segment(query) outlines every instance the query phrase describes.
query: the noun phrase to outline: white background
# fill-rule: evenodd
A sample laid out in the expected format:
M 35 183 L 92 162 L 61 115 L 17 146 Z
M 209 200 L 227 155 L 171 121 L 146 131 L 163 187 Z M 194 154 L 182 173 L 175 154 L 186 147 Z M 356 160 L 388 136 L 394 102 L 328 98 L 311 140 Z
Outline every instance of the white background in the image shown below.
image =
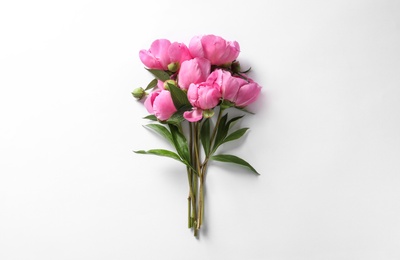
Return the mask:
M 0 260 L 33 259 L 269 259 L 400 259 L 400 2 L 395 0 L 355 1 L 243 1 L 235 0 L 213 1 L 39 1 L 1 1 L 0 9 Z M 212 33 L 241 44 L 240 60 L 244 67 L 252 66 L 251 76 L 264 87 L 260 98 L 251 108 L 256 114 L 246 116 L 240 125 L 252 127 L 242 142 L 225 146 L 224 151 L 244 157 L 262 174 L 258 177 L 241 168 L 215 163 L 210 165 L 207 179 L 205 224 L 200 239 L 195 239 L 187 228 L 187 181 L 184 167 L 174 161 L 159 157 L 134 154 L 132 150 L 168 147 L 163 140 L 143 127 L 147 113 L 141 103 L 135 101 L 130 93 L 134 88 L 146 85 L 151 79 L 138 58 L 139 49 L 148 49 L 152 41 L 159 38 L 188 43 L 192 36 Z

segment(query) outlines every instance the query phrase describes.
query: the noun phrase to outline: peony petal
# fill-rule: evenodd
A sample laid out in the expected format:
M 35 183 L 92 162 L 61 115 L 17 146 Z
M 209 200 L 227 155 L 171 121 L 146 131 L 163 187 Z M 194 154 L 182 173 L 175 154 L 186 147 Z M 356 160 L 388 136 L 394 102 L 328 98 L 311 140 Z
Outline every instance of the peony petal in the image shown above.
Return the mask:
M 247 84 L 247 81 L 241 78 L 231 76 L 231 77 L 226 80 L 225 83 L 222 93 L 222 97 L 226 100 L 233 102 L 237 99 L 237 96 L 241 86 Z
M 154 114 L 153 104 L 155 99 L 160 93 L 160 91 L 158 90 L 155 91 L 150 93 L 147 97 L 144 103 L 144 105 L 147 110 L 150 114 Z
M 155 69 L 166 70 L 168 67 L 169 62 L 170 64 L 170 58 L 168 52 L 168 50 L 171 44 L 169 40 L 165 39 L 158 39 L 153 42 L 149 50 L 142 50 L 139 52 L 139 56 L 141 60 L 145 66 L 151 69 Z
M 168 52 L 170 59 L 171 62 L 179 62 L 180 64 L 184 61 L 192 59 L 192 57 L 187 46 L 186 45 L 182 43 L 175 42 L 170 45 Z
M 237 99 L 236 97 L 235 105 L 238 107 L 244 107 L 254 102 L 258 97 L 261 91 L 261 87 L 256 83 L 252 81 L 251 82 L 247 84 L 242 86 L 238 92 Z
M 201 120 L 203 116 L 202 113 L 203 111 L 200 109 L 198 109 L 194 108 L 193 110 L 184 112 L 183 117 L 190 122 L 196 122 Z
M 205 35 L 207 36 L 203 36 L 201 40 L 204 51 L 204 57 L 210 60 L 211 64 L 216 65 L 222 65 L 221 58 L 224 54 L 226 51 L 226 41 L 222 38 L 218 36 L 212 35 Z
M 191 83 L 188 89 L 187 94 L 188 99 L 192 106 L 197 106 L 198 94 L 198 86 L 196 84 L 192 83 Z
M 206 80 L 210 73 L 211 66 L 210 62 L 206 59 L 202 58 L 193 58 L 195 59 L 188 60 L 183 62 L 179 71 L 178 78 L 178 83 L 180 87 L 181 88 L 185 90 L 189 89 L 190 84 L 194 83 L 195 84 L 203 82 Z
M 218 85 L 214 84 L 215 85 L 200 85 L 198 92 L 198 96 L 199 96 L 197 103 L 198 107 L 205 110 L 213 108 L 218 105 L 219 102 L 221 97 L 221 93 L 220 93 Z
M 163 121 L 168 119 L 177 111 L 172 100 L 171 94 L 170 92 L 166 90 L 162 90 L 159 94 L 155 99 L 153 104 L 154 114 L 159 120 Z
M 141 50 L 139 53 L 139 57 L 143 64 L 147 67 L 153 69 L 163 69 L 162 64 L 160 63 L 158 59 L 156 59 L 152 53 L 146 50 Z
M 227 41 L 221 37 L 210 34 L 210 35 L 199 36 L 192 38 L 192 39 L 189 45 L 189 49 L 193 57 L 203 57 L 209 60 L 212 65 L 221 65 L 232 62 L 238 57 L 240 50 L 239 44 L 235 41 Z
M 161 64 L 163 69 L 165 70 L 168 68 L 168 64 L 171 62 L 169 57 L 168 50 L 171 44 L 171 42 L 169 40 L 165 39 L 158 39 L 153 42 L 150 48 L 150 51 L 154 56 L 160 63 Z
M 202 36 L 196 36 L 192 38 L 189 44 L 189 50 L 192 56 L 195 57 L 204 57 L 204 53 L 203 48 L 201 41 Z

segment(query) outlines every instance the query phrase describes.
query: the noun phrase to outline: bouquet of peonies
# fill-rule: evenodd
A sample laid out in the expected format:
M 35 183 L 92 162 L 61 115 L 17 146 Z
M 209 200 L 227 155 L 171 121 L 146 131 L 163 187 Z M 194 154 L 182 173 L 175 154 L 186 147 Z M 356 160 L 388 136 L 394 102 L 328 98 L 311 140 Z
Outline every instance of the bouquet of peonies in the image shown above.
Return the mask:
M 188 203 L 188 227 L 192 229 L 196 237 L 204 219 L 204 191 L 205 179 L 208 163 L 213 160 L 223 162 L 233 163 L 246 167 L 253 172 L 258 174 L 256 170 L 246 161 L 234 155 L 216 153 L 222 144 L 236 140 L 243 136 L 249 128 L 243 128 L 233 131 L 231 126 L 244 115 L 230 118 L 227 109 L 234 108 L 247 112 L 244 108 L 255 101 L 260 93 L 261 87 L 245 74 L 250 70 L 242 71 L 237 60 L 240 50 L 239 44 L 235 41 L 227 41 L 218 36 L 210 35 L 193 37 L 188 47 L 184 44 L 163 39 L 154 40 L 149 50 L 141 50 L 138 55 L 148 71 L 155 77 L 145 88 L 137 88 L 132 92 L 133 96 L 139 100 L 145 98 L 144 105 L 150 115 L 144 118 L 154 121 L 146 126 L 159 134 L 167 140 L 175 150 L 156 149 L 134 151 L 140 154 L 150 154 L 172 158 L 182 163 L 186 168 L 189 186 Z

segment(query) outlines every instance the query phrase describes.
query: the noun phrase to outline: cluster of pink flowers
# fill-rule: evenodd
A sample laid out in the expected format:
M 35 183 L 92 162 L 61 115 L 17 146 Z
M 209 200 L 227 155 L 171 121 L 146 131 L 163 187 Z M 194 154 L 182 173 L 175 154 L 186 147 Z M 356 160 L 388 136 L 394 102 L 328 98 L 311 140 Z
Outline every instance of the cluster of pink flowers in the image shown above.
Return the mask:
M 239 44 L 235 41 L 228 41 L 218 36 L 210 35 L 192 37 L 188 47 L 184 43 L 172 42 L 166 39 L 158 39 L 153 42 L 149 50 L 141 50 L 139 56 L 144 65 L 149 69 L 164 71 L 168 73 L 169 77 L 167 80 L 158 80 L 158 84 L 147 96 L 144 104 L 149 113 L 155 115 L 158 120 L 163 121 L 168 120 L 178 109 L 174 104 L 172 96 L 168 88 L 168 84 L 173 84 L 187 93 L 187 97 L 192 107 L 183 113 L 183 117 L 190 122 L 195 122 L 199 121 L 204 117 L 208 117 L 214 115 L 209 111 L 221 104 L 228 104 L 235 107 L 242 108 L 254 102 L 260 94 L 261 88 L 258 84 L 241 72 L 239 64 L 236 60 L 240 52 Z M 138 97 L 142 97 L 146 92 L 141 91 Z
M 247 168 L 255 174 L 259 174 L 248 162 L 237 156 L 230 154 L 221 154 L 218 149 L 222 144 L 236 140 L 242 137 L 249 128 L 240 128 L 234 131 L 232 127 L 233 123 L 245 115 L 230 118 L 226 110 L 231 107 L 242 109 L 256 100 L 260 93 L 261 87 L 246 75 L 248 71 L 241 71 L 239 62 L 237 61 L 240 51 L 239 44 L 235 41 L 227 41 L 218 36 L 211 35 L 193 37 L 188 46 L 184 44 L 163 39 L 154 40 L 149 50 L 141 50 L 139 56 L 146 68 L 155 77 L 145 89 L 137 88 L 132 93 L 135 98 L 140 99 L 145 98 L 144 105 L 150 115 L 145 118 L 155 122 L 145 125 L 169 141 L 175 151 L 161 149 L 139 150 L 134 152 L 140 154 L 149 154 L 171 158 L 185 165 L 187 173 L 189 186 L 188 203 L 188 227 L 193 229 L 195 237 L 199 234 L 200 227 L 204 221 L 204 194 L 205 178 L 209 161 L 216 161 L 236 164 Z M 213 118 L 214 110 L 218 112 L 217 116 Z

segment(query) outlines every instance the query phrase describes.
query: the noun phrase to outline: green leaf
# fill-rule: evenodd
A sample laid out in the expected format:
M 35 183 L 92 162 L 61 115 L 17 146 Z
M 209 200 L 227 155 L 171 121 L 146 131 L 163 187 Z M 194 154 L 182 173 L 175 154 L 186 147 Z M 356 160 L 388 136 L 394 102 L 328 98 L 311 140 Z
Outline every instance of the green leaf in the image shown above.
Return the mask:
M 157 117 L 154 115 L 149 115 L 143 118 L 146 119 L 154 121 L 157 121 Z
M 237 107 L 235 105 L 235 108 L 241 111 L 254 115 L 255 113 L 250 111 L 245 108 Z
M 169 131 L 167 128 L 161 125 L 157 124 L 148 124 L 145 126 L 153 130 L 159 134 L 163 137 L 167 139 L 173 146 L 174 144 L 171 133 Z
M 211 160 L 223 162 L 227 162 L 237 164 L 248 168 L 253 172 L 259 175 L 259 174 L 249 163 L 242 159 L 236 156 L 227 154 L 221 154 L 219 155 L 215 155 L 211 157 Z
M 175 153 L 171 151 L 163 149 L 150 149 L 152 150 L 144 151 L 145 150 L 134 151 L 135 153 L 142 154 L 150 154 L 159 156 L 168 157 L 174 159 L 183 163 L 184 163 L 180 157 Z
M 178 126 L 179 128 L 181 124 L 185 119 L 183 116 L 184 112 L 189 110 L 192 108 L 190 107 L 184 106 L 175 112 L 170 118 L 165 121 L 158 121 L 162 124 L 172 124 Z
M 207 155 L 208 156 L 210 152 L 210 121 L 207 117 L 207 119 L 205 119 L 202 125 L 200 132 L 200 137 L 202 145 L 204 149 L 205 155 Z
M 174 145 L 180 157 L 187 163 L 191 162 L 190 161 L 190 157 L 188 145 L 187 141 L 185 137 L 179 130 L 177 126 L 170 124 L 169 123 L 169 127 L 171 132 Z
M 222 143 L 224 143 L 238 139 L 244 135 L 249 128 L 242 128 L 238 130 L 237 130 L 234 132 L 230 134 L 224 139 Z
M 167 83 L 168 87 L 170 91 L 173 102 L 176 108 L 176 109 L 180 110 L 179 109 L 185 106 L 191 106 L 191 105 L 187 97 L 187 94 L 181 89 L 175 85 L 173 84 Z
M 178 161 L 182 163 L 193 170 L 193 172 L 197 173 L 197 171 L 187 162 L 186 162 L 179 157 L 179 155 L 174 152 L 168 150 L 162 149 L 150 149 L 152 150 L 144 151 L 145 150 L 132 151 L 138 154 L 150 154 L 165 157 L 171 158 Z
M 247 70 L 243 71 L 240 72 L 243 73 L 244 73 L 244 74 L 249 72 L 252 68 L 250 66 Z
M 147 86 L 145 90 L 147 91 L 148 90 L 153 89 L 156 85 L 157 87 L 158 80 L 157 79 L 153 79 Z
M 184 111 L 186 111 L 187 110 L 183 108 L 175 112 L 167 121 L 166 119 L 166 123 L 171 124 L 178 126 L 185 120 L 183 116 Z
M 166 72 L 162 70 L 152 69 L 144 68 L 152 74 L 158 79 L 162 81 L 166 81 L 166 80 L 170 79 L 170 75 Z
M 233 118 L 229 120 L 227 124 L 228 128 L 231 128 L 236 122 L 237 121 L 245 116 L 243 114 L 242 116 L 238 116 Z

